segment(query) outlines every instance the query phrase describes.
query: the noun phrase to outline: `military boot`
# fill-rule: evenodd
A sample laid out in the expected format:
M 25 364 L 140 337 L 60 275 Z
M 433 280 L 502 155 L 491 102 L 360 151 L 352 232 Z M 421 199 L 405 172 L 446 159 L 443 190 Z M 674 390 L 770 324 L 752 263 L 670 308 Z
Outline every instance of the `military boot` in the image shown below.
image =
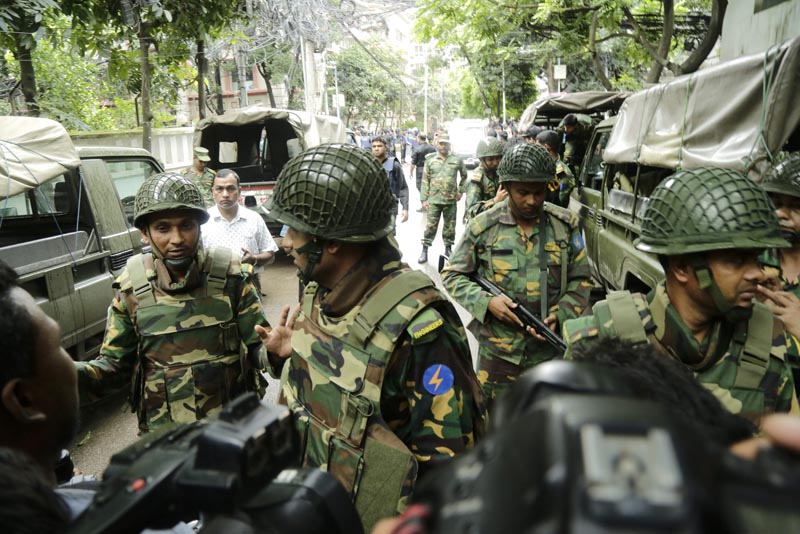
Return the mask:
M 452 245 L 446 245 L 445 248 L 445 255 L 449 257 L 451 254 L 452 249 Z
M 428 246 L 423 246 L 422 251 L 418 259 L 418 263 L 423 264 L 423 263 L 427 263 L 428 259 Z

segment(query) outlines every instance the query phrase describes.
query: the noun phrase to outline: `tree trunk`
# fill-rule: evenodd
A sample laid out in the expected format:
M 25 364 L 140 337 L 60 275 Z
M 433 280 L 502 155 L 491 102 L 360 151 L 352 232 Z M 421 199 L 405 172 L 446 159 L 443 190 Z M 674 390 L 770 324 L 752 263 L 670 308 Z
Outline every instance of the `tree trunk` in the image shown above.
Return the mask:
M 674 0 L 664 0 L 662 5 L 664 9 L 662 32 L 661 38 L 657 52 L 657 57 L 654 58 L 653 64 L 646 78 L 646 83 L 658 83 L 666 63 L 662 60 L 668 60 L 670 52 L 672 39 L 674 31 Z
M 139 38 L 140 44 L 141 76 L 142 126 L 142 147 L 150 152 L 152 144 L 153 115 L 151 109 L 151 67 L 149 61 L 149 48 L 151 40 L 149 33 L 149 27 L 146 23 L 142 22 L 140 26 Z
M 714 0 L 712 3 L 712 11 L 711 18 L 708 29 L 701 43 L 679 67 L 679 74 L 685 74 L 695 72 L 709 55 L 716 43 L 722 28 L 722 24 L 728 4 L 728 0 Z
M 36 78 L 35 71 L 32 60 L 32 49 L 27 48 L 22 42 L 20 34 L 14 34 L 16 43 L 16 54 L 20 68 L 20 86 L 26 105 L 28 116 L 39 117 L 39 107 L 36 98 L 37 91 L 36 86 Z
M 552 93 L 556 92 L 557 87 L 556 83 L 554 79 L 554 72 L 553 61 L 551 57 L 547 58 L 546 70 L 547 84 L 548 88 L 548 92 Z
M 205 109 L 206 99 L 205 85 L 206 71 L 206 63 L 203 39 L 197 39 L 197 53 L 196 57 L 197 69 L 198 114 L 200 121 L 206 117 Z
M 598 16 L 598 12 L 596 9 L 593 13 L 590 30 L 588 46 L 596 74 L 602 85 L 607 91 L 611 91 L 614 87 L 606 75 L 598 55 L 596 47 L 596 36 Z
M 222 87 L 221 63 L 221 59 L 217 59 L 215 67 L 215 76 L 217 88 L 216 87 L 217 105 L 217 109 L 216 113 L 221 116 L 224 112 L 224 103 Z
M 258 70 L 265 82 L 269 101 L 270 107 L 275 108 L 277 107 L 275 101 L 273 89 L 271 83 L 271 79 L 272 73 L 271 69 L 267 67 L 266 61 L 262 61 L 257 64 Z

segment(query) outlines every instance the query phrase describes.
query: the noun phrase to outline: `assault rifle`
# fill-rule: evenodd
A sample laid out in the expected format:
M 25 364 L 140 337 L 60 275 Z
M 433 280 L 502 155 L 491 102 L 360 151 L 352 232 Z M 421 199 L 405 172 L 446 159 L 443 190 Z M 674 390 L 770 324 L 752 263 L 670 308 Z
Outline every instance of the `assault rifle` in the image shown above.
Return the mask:
M 563 339 L 553 332 L 547 324 L 519 301 L 518 299 L 510 297 L 499 287 L 492 282 L 476 272 L 471 273 L 464 273 L 467 277 L 493 296 L 505 296 L 511 300 L 516 306 L 510 310 L 522 321 L 523 325 L 532 327 L 536 333 L 545 338 L 546 341 L 563 353 L 567 348 L 566 344 Z M 439 259 L 439 271 L 441 272 L 445 264 L 449 258 L 445 255 L 441 255 Z

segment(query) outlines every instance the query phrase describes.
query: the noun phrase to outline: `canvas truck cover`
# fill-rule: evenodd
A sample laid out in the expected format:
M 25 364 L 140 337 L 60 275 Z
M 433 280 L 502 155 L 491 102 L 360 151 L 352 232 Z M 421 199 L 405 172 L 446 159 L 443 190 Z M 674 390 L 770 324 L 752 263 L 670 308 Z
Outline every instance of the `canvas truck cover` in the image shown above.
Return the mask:
M 2 116 L 0 120 L 0 200 L 34 188 L 65 173 L 67 170 L 77 168 L 80 164 L 80 159 L 68 134 L 61 124 L 50 119 L 26 117 Z
M 313 115 L 305 111 L 283 110 L 258 106 L 250 106 L 224 115 L 208 117 L 200 121 L 195 128 L 194 141 L 195 146 L 201 146 L 202 134 L 203 130 L 213 125 L 242 126 L 260 123 L 269 119 L 286 120 L 291 126 L 304 149 L 324 143 L 346 143 L 346 136 L 344 124 L 336 117 L 324 115 Z
M 765 52 L 729 61 L 636 93 L 625 101 L 604 153 L 604 160 L 609 163 L 636 163 L 673 169 L 679 168 L 688 169 L 711 165 L 748 172 L 759 162 L 777 153 L 800 124 L 800 37 L 774 47 Z
M 535 123 L 538 116 L 562 117 L 570 113 L 581 113 L 590 114 L 595 112 L 612 111 L 618 110 L 624 101 L 631 93 L 623 92 L 585 91 L 586 92 L 569 93 L 554 95 L 548 95 L 538 99 L 527 107 L 521 116 L 519 128 L 523 131 Z

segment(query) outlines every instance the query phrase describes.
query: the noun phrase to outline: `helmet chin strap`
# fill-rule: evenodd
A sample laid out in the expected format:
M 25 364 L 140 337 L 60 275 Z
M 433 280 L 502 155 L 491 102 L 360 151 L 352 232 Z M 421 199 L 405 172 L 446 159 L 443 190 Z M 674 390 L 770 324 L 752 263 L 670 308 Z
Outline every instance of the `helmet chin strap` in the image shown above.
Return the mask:
M 698 255 L 690 262 L 693 268 L 700 288 L 708 292 L 711 296 L 717 310 L 724 316 L 726 320 L 733 322 L 739 322 L 750 319 L 752 313 L 752 307 L 733 306 L 723 295 L 713 276 L 713 274 L 704 257 Z
M 522 214 L 512 196 L 509 194 L 508 199 L 509 204 L 514 208 L 514 215 L 523 219 L 530 220 L 534 220 L 538 218 L 542 212 L 543 208 L 543 203 L 539 210 L 536 211 L 534 215 L 526 216 Z
M 151 237 L 149 227 L 147 229 L 147 236 L 152 248 L 152 252 L 156 258 L 162 261 L 166 265 L 169 270 L 186 273 L 189 269 L 197 256 L 201 243 L 199 237 L 193 251 L 189 255 L 179 258 L 166 258 L 156 245 Z
M 322 243 L 316 238 L 314 238 L 302 246 L 296 249 L 297 253 L 306 256 L 307 260 L 306 267 L 302 270 L 298 270 L 298 276 L 304 285 L 308 284 L 311 280 L 311 274 L 313 270 L 320 261 L 322 256 L 323 250 Z

